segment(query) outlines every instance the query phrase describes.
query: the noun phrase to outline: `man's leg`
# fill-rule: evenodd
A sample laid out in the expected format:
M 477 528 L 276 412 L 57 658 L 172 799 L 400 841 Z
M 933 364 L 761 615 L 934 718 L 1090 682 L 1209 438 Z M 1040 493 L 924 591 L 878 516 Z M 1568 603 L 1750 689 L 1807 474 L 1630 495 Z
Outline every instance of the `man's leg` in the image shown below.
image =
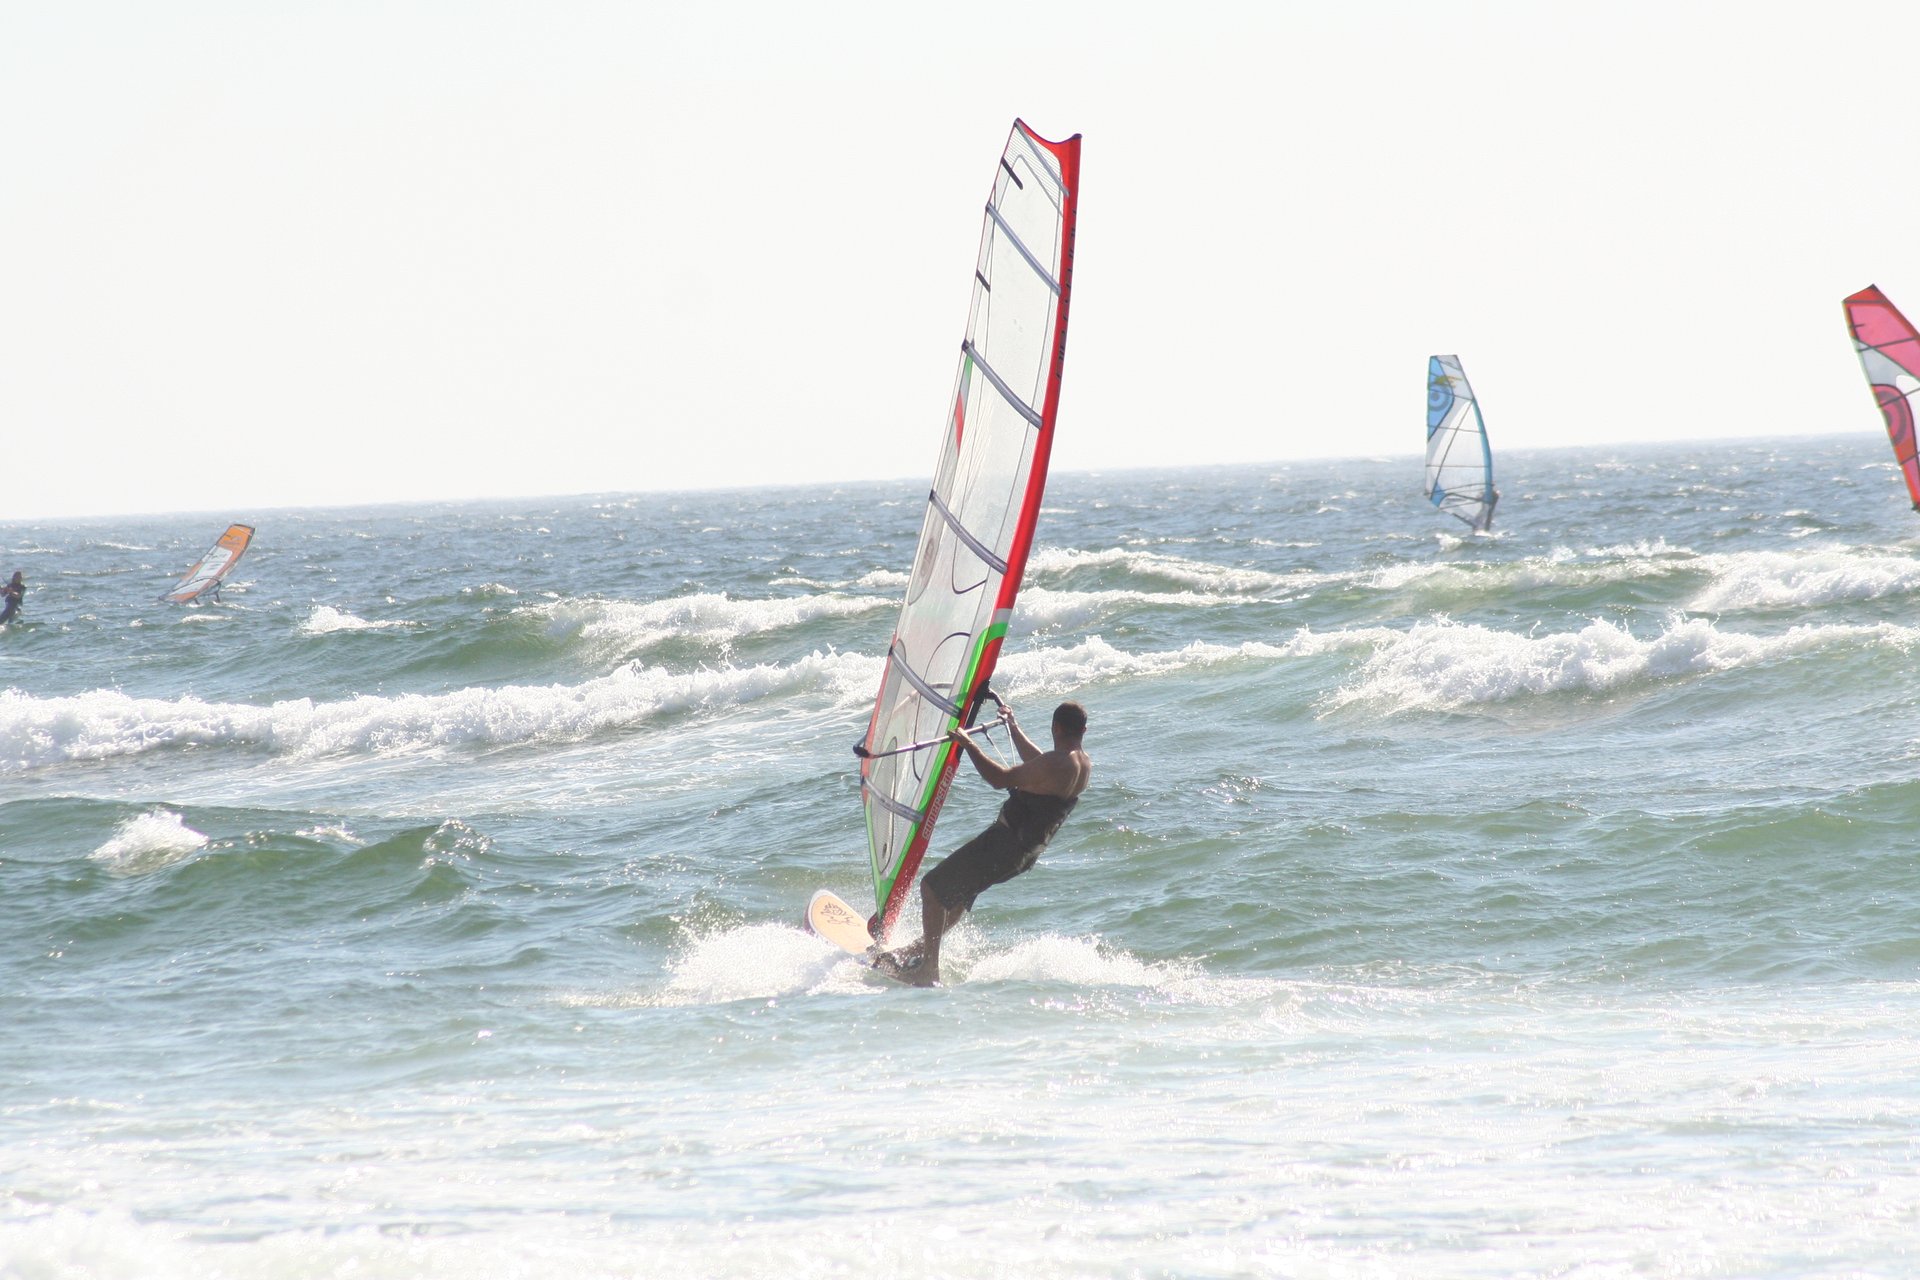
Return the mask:
M 942 904 L 933 890 L 923 880 L 921 888 L 923 911 L 923 935 L 919 946 L 922 953 L 920 965 L 907 976 L 914 985 L 931 986 L 939 981 L 940 942 L 942 935 L 956 923 L 965 910 L 951 911 Z

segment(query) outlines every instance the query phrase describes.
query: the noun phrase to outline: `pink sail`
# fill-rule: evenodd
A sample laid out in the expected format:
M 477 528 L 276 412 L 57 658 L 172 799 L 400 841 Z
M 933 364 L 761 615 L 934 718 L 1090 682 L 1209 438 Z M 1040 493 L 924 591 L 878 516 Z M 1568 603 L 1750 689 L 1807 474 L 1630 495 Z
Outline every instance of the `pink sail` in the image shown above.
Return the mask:
M 1880 408 L 1897 462 L 1901 468 L 1914 509 L 1920 512 L 1920 461 L 1916 448 L 1914 395 L 1920 391 L 1920 333 L 1877 287 L 1870 286 L 1846 298 L 1844 303 L 1857 354 Z

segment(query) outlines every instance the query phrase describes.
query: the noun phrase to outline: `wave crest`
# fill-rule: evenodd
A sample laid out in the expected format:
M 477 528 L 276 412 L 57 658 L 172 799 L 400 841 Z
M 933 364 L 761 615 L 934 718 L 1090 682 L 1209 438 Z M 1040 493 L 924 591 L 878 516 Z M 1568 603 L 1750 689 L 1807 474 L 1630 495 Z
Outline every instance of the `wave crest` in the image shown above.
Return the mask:
M 1798 626 L 1780 635 L 1761 636 L 1721 631 L 1706 619 L 1674 621 L 1651 639 L 1641 639 L 1619 624 L 1597 620 L 1578 631 L 1541 636 L 1517 634 L 1444 619 L 1420 623 L 1405 632 L 1374 630 L 1380 645 L 1363 664 L 1357 680 L 1333 693 L 1330 705 L 1371 704 L 1390 711 L 1455 709 L 1503 702 L 1530 695 L 1606 692 L 1634 684 L 1724 671 L 1839 644 L 1894 644 L 1905 648 L 1920 640 L 1920 631 L 1891 624 L 1860 626 Z
M 209 843 L 206 835 L 186 825 L 181 814 L 162 808 L 156 808 L 121 821 L 107 840 L 89 854 L 90 858 L 102 863 L 117 875 L 131 875 L 154 871 L 178 862 Z
M 340 609 L 325 605 L 316 605 L 300 629 L 303 635 L 316 636 L 339 632 L 400 629 L 410 628 L 418 624 L 403 620 L 367 620 Z
M 323 704 L 304 698 L 264 706 L 134 697 L 108 689 L 67 697 L 39 698 L 13 691 L 0 694 L 0 773 L 68 761 L 112 759 L 185 746 L 244 746 L 299 757 L 584 739 L 600 732 L 636 727 L 664 715 L 728 707 L 784 695 L 825 693 L 836 705 L 853 705 L 871 694 L 881 663 L 861 656 L 817 652 L 792 664 L 675 671 L 635 664 L 578 685 L 472 687 L 435 695 L 361 696 Z

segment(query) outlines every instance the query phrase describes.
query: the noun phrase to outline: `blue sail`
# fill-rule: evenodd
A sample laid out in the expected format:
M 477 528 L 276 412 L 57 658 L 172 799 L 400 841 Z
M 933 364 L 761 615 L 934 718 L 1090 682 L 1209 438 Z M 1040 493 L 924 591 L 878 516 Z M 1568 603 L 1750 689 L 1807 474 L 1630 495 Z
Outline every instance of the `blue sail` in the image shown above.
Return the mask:
M 1435 507 L 1467 524 L 1473 532 L 1488 532 L 1499 495 L 1493 484 L 1492 460 L 1483 418 L 1471 387 L 1456 355 L 1433 355 L 1429 367 L 1425 491 Z

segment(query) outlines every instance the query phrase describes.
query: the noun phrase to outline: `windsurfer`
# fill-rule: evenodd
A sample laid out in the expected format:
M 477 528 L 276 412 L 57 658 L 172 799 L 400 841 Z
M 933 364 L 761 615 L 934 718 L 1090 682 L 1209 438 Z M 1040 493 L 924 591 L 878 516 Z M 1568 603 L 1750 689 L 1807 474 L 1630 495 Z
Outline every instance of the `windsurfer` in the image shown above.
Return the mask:
M 1077 702 L 1064 702 L 1055 710 L 1051 722 L 1052 748 L 1043 752 L 1019 727 L 1010 708 L 1003 707 L 1002 717 L 1022 763 L 1008 767 L 986 756 L 968 734 L 956 728 L 947 737 L 967 755 L 980 775 L 992 788 L 1011 792 L 993 824 L 942 861 L 922 881 L 923 935 L 919 942 L 875 957 L 874 965 L 911 984 L 930 987 L 939 981 L 940 940 L 972 906 L 980 891 L 1028 871 L 1071 811 L 1090 780 L 1091 763 L 1082 746 L 1087 720 L 1085 709 Z
M 16 570 L 4 588 L 0 588 L 0 601 L 4 601 L 4 607 L 0 609 L 0 626 L 10 622 L 17 616 L 22 604 L 25 589 L 22 571 Z

